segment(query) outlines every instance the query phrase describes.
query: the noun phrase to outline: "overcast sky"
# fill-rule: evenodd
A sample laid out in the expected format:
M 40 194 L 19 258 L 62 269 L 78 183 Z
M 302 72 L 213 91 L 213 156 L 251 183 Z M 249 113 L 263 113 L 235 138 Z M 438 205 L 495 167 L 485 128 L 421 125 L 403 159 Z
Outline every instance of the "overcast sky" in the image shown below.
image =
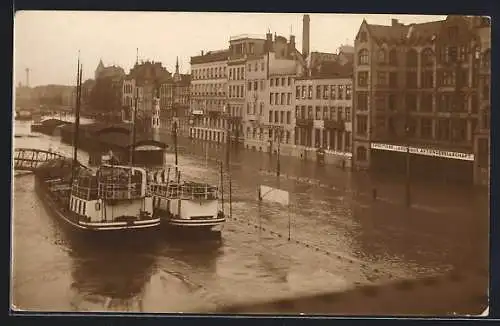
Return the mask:
M 291 32 L 296 36 L 297 49 L 302 50 L 302 14 L 232 13 L 121 12 L 26 11 L 16 13 L 14 36 L 14 72 L 15 84 L 26 82 L 25 68 L 30 68 L 30 85 L 58 84 L 75 85 L 77 54 L 80 49 L 85 79 L 92 78 L 100 58 L 107 65 L 117 64 L 124 68 L 127 74 L 135 61 L 137 47 L 139 51 L 139 59 L 159 61 L 170 71 L 174 70 L 176 57 L 178 55 L 182 74 L 188 72 L 190 57 L 198 54 L 203 50 L 216 50 L 228 47 L 229 37 L 240 34 L 260 34 L 264 36 L 268 29 L 288 39 Z M 334 52 L 342 44 L 351 44 L 364 17 L 371 24 L 390 24 L 392 18 L 398 18 L 402 23 L 420 22 L 444 19 L 445 16 L 381 15 L 334 14 L 310 14 L 311 22 L 310 47 L 312 51 Z

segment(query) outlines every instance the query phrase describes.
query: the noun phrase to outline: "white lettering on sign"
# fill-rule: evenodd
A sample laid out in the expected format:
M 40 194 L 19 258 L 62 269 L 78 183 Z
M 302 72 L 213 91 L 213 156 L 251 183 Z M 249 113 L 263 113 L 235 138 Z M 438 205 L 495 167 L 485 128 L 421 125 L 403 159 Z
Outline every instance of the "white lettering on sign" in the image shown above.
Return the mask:
M 413 154 L 435 157 L 454 159 L 469 161 L 474 161 L 474 154 L 468 153 L 456 152 L 433 149 L 410 147 L 409 152 Z M 400 152 L 407 152 L 407 147 L 405 146 L 388 144 L 376 143 L 372 143 L 371 146 L 372 149 L 391 151 Z
M 136 149 L 134 150 L 139 151 L 151 151 L 162 150 L 162 148 L 158 146 L 150 145 L 141 145 L 134 148 Z

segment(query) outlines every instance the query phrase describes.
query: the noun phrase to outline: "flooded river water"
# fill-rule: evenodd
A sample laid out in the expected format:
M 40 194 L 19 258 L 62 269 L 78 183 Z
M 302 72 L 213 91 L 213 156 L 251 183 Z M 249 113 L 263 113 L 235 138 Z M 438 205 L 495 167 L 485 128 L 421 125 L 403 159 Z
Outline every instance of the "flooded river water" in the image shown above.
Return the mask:
M 258 184 L 277 185 L 277 178 L 272 175 L 276 159 L 266 154 L 241 151 L 232 155 L 233 217 L 226 223 L 220 243 L 201 240 L 178 242 L 162 236 L 151 245 L 103 247 L 96 243 L 76 243 L 44 208 L 34 191 L 33 175 L 15 175 L 13 192 L 12 303 L 16 309 L 46 311 L 205 312 L 220 306 L 250 300 L 261 300 L 348 289 L 359 284 L 387 282 L 392 279 L 418 277 L 472 265 L 487 267 L 488 221 L 488 202 L 486 193 L 451 186 L 418 184 L 413 185 L 414 208 L 408 210 L 399 203 L 403 187 L 398 180 L 370 177 L 331 167 L 322 167 L 282 157 L 283 175 L 278 185 L 291 193 L 292 206 L 287 210 L 277 204 L 257 204 L 257 191 Z M 216 181 L 217 165 L 213 159 L 205 160 L 206 145 L 181 141 L 182 148 L 179 162 L 190 177 Z M 58 137 L 40 136 L 35 138 L 19 137 L 14 139 L 14 146 L 57 150 L 70 155 L 71 148 L 60 143 Z M 16 122 L 15 132 L 21 136 L 29 133 L 29 123 Z M 378 187 L 381 199 L 374 201 L 365 195 L 374 184 Z M 220 148 L 210 147 L 207 156 L 215 158 L 222 153 Z M 289 217 L 291 222 L 291 241 L 287 240 Z M 79 153 L 83 163 L 88 159 L 85 153 Z M 167 160 L 173 161 L 173 154 L 167 154 Z

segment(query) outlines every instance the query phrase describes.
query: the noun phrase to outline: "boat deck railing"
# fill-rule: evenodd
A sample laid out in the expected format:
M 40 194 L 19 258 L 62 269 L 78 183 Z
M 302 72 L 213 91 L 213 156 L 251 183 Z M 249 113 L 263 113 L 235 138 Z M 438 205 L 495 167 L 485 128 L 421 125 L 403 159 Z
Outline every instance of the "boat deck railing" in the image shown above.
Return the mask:
M 174 183 L 165 184 L 163 183 L 148 183 L 148 191 L 151 195 L 167 199 L 196 200 L 218 200 L 218 187 L 209 184 L 187 183 L 180 184 Z

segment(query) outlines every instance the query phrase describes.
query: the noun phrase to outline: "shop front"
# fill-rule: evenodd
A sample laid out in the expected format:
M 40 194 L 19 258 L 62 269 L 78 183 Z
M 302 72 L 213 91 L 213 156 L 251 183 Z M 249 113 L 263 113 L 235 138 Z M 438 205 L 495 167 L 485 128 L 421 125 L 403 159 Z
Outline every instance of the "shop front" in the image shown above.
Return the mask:
M 430 179 L 435 181 L 450 182 L 465 184 L 473 184 L 474 180 L 474 154 L 452 151 L 447 151 L 428 148 L 415 147 L 389 144 L 375 143 L 371 143 L 371 170 L 380 172 L 403 175 L 409 173 L 412 179 Z M 409 164 L 406 163 L 409 158 Z

